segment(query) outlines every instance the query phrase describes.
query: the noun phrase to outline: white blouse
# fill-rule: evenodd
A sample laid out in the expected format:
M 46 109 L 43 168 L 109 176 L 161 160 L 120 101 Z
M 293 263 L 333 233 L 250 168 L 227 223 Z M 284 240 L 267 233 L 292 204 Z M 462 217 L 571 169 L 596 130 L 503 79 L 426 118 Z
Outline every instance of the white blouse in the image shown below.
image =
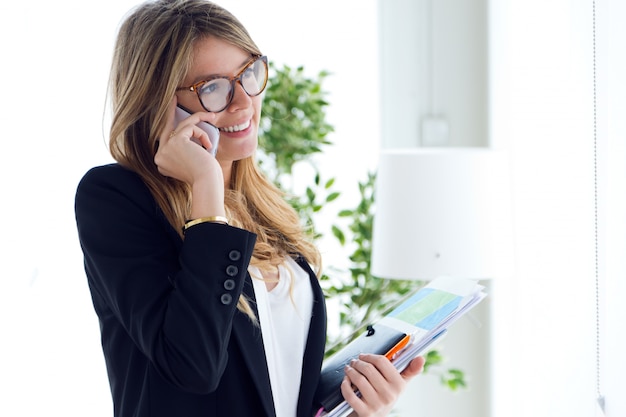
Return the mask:
M 259 269 L 253 266 L 249 266 L 248 270 L 251 276 L 256 299 L 259 319 L 265 351 L 276 414 L 276 417 L 295 417 L 296 415 L 302 371 L 303 358 L 312 314 L 313 298 L 309 274 L 305 271 L 292 259 L 288 257 L 278 268 L 279 278 L 277 286 L 268 291 Z

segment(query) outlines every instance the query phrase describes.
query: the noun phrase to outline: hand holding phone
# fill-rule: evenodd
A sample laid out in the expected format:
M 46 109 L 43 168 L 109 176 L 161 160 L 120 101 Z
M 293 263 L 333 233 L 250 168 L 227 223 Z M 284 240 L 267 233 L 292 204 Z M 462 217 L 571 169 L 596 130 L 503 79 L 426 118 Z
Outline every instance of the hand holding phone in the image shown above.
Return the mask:
M 217 151 L 220 135 L 219 130 L 216 126 L 204 121 L 202 121 L 196 125 L 206 132 L 212 145 L 210 152 L 214 157 Z M 175 111 L 175 120 L 176 126 L 183 120 L 191 116 L 191 112 L 185 108 L 177 104 Z

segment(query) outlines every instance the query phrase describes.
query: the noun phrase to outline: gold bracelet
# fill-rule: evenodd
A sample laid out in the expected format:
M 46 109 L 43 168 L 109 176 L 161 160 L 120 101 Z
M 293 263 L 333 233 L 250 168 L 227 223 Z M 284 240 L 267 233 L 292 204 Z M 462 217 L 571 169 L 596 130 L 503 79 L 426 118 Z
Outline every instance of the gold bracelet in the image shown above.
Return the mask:
M 228 220 L 226 217 L 222 216 L 212 216 L 208 217 L 204 217 L 188 221 L 187 221 L 183 227 L 183 233 L 188 229 L 193 226 L 202 223 L 210 222 L 213 223 L 218 223 L 228 225 Z

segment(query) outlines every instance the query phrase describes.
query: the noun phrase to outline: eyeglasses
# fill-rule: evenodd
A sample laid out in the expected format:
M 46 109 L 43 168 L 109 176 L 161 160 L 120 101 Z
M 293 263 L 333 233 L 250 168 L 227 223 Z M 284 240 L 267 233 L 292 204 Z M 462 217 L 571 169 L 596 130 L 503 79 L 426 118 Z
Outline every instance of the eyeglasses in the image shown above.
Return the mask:
M 209 112 L 221 112 L 229 106 L 234 96 L 235 87 L 235 83 L 239 82 L 248 96 L 253 97 L 262 93 L 266 86 L 268 78 L 268 64 L 266 56 L 254 56 L 234 77 L 216 76 L 209 79 L 201 81 L 189 87 L 179 87 L 175 91 L 190 91 L 196 93 L 201 104 L 204 109 Z

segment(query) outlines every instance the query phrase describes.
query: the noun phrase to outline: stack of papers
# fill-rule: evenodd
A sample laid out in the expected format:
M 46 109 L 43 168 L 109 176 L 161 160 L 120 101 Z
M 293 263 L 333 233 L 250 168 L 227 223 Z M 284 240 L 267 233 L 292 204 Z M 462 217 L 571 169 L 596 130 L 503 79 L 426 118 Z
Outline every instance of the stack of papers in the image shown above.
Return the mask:
M 344 366 L 361 353 L 385 354 L 400 372 L 406 368 L 412 359 L 421 354 L 436 341 L 440 339 L 453 323 L 481 301 L 486 295 L 484 287 L 474 280 L 445 277 L 439 277 L 413 294 L 405 301 L 375 324 L 371 326 L 353 341 L 325 361 L 322 370 L 319 388 L 316 394 L 316 399 L 320 406 L 317 416 L 342 417 L 349 415 L 352 410 L 340 393 L 340 385 L 344 375 Z

